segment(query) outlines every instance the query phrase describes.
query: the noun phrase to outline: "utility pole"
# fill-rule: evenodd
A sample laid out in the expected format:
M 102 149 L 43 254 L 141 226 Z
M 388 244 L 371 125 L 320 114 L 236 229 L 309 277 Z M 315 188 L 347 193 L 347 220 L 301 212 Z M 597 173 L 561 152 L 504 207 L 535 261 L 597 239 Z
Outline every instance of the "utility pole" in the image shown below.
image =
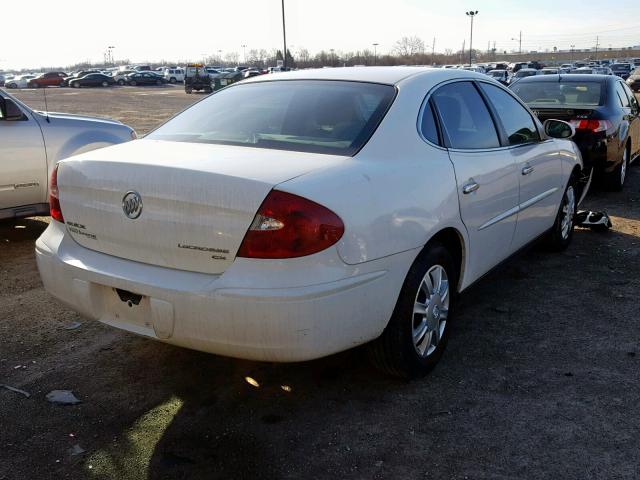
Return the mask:
M 469 11 L 465 14 L 470 17 L 471 23 L 470 39 L 469 60 L 469 66 L 473 65 L 472 64 L 473 46 L 473 25 L 475 16 L 478 14 L 478 11 Z
M 378 43 L 373 43 L 374 51 L 374 65 L 377 65 L 377 46 L 380 44 Z
M 598 56 L 599 42 L 599 37 L 598 35 L 596 39 L 595 54 L 595 60 L 598 60 Z
M 434 37 L 433 40 L 432 46 L 432 50 L 431 61 L 432 65 L 435 65 L 435 53 L 436 37 Z
M 520 31 L 519 38 L 513 38 L 510 40 L 515 41 L 519 41 L 519 53 L 520 57 L 522 54 L 522 31 Z
M 283 69 L 286 70 L 287 66 L 287 53 L 286 32 L 285 11 L 285 7 L 284 0 L 282 0 L 282 14 L 283 36 L 283 42 L 284 46 L 283 55 Z
M 246 66 L 246 49 L 247 45 L 246 44 L 242 44 L 241 46 L 243 49 L 243 62 Z

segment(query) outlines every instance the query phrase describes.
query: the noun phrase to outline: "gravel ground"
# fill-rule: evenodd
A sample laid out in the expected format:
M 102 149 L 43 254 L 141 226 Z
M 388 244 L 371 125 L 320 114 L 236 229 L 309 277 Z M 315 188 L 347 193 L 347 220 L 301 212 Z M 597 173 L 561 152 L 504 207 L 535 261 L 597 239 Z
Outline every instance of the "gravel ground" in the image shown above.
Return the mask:
M 34 241 L 47 226 L 46 217 L 0 223 L 0 382 L 29 392 L 30 397 L 0 388 L 0 479 L 87 479 L 312 478 L 591 479 L 640 477 L 640 308 L 636 300 L 640 282 L 640 168 L 633 167 L 625 193 L 593 193 L 586 206 L 610 211 L 615 229 L 606 235 L 578 229 L 572 246 L 563 254 L 549 254 L 535 248 L 511 261 L 462 296 L 448 349 L 436 370 L 424 380 L 406 384 L 380 375 L 368 365 L 360 349 L 317 361 L 291 365 L 265 364 L 227 359 L 160 344 L 83 319 L 44 293 L 33 256 Z M 89 90 L 48 89 L 49 110 L 106 115 L 125 121 L 142 133 L 202 96 L 187 96 L 178 87 Z M 83 402 L 72 407 L 49 404 L 44 396 L 53 389 L 70 389 Z M 39 109 L 42 91 L 21 91 L 17 96 Z

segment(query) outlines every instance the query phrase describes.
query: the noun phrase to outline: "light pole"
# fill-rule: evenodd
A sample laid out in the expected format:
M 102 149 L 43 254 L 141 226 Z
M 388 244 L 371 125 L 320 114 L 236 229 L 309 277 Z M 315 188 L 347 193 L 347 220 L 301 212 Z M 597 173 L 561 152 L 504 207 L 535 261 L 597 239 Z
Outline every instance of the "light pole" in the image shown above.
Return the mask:
M 286 32 L 285 11 L 285 7 L 284 0 L 282 0 L 282 14 L 283 36 L 283 42 L 284 46 L 283 53 L 283 69 L 286 70 L 287 66 L 287 53 Z
M 575 46 L 573 43 L 571 46 L 570 44 L 571 50 L 571 64 L 573 64 L 574 58 L 574 52 Z
M 241 45 L 241 46 L 243 49 L 243 62 L 246 66 L 246 49 L 247 45 L 245 44 Z
M 335 67 L 335 53 L 334 55 L 335 50 L 332 48 L 331 50 L 330 48 L 331 56 L 331 66 L 334 67 Z
M 510 40 L 515 41 L 519 41 L 519 55 L 522 55 L 522 31 L 520 31 L 519 38 L 513 38 Z
M 374 65 L 377 65 L 377 46 L 380 44 L 378 43 L 373 43 L 374 51 Z
M 220 49 L 217 51 L 218 55 L 218 59 L 220 64 L 222 65 L 223 61 L 222 63 L 222 50 Z
M 470 43 L 469 56 L 469 66 L 473 65 L 472 64 L 473 46 L 473 28 L 474 18 L 478 13 L 478 11 L 469 11 L 465 14 L 470 17 L 471 23 Z

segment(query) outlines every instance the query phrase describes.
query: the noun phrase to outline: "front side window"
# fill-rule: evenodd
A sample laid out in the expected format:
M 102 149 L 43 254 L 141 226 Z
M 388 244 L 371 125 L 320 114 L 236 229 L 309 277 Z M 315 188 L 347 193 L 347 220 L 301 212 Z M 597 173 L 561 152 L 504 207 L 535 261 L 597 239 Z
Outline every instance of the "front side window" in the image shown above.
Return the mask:
M 480 149 L 495 148 L 500 146 L 496 129 L 490 114 L 482 98 L 474 85 L 469 82 L 458 82 L 443 86 L 436 91 L 432 97 L 442 121 L 443 126 L 451 148 L 466 149 Z
M 624 108 L 630 108 L 630 103 L 626 93 L 623 86 L 621 82 L 616 82 L 615 86 L 616 90 L 618 96 L 620 101 L 620 105 Z
M 180 114 L 150 134 L 149 139 L 220 144 L 353 156 L 368 141 L 396 96 L 394 86 L 356 82 L 302 80 L 297 81 L 272 81 L 241 84 L 221 90 Z
M 493 85 L 481 83 L 481 87 L 491 103 L 494 107 L 506 133 L 510 145 L 519 145 L 539 141 L 540 139 L 534 120 L 526 109 L 508 93 L 501 89 Z

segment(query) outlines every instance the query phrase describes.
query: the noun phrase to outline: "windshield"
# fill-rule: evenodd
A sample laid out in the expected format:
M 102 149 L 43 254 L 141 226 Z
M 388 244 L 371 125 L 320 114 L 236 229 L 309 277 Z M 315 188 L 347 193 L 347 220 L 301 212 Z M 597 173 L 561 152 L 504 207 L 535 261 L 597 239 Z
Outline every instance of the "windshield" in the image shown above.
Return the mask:
M 514 75 L 518 78 L 522 78 L 530 76 L 533 76 L 537 74 L 537 71 L 530 71 L 520 70 Z
M 497 77 L 499 78 L 504 76 L 504 71 L 499 70 L 497 71 L 491 71 L 487 74 L 493 77 Z
M 593 82 L 534 82 L 524 82 L 515 84 L 512 89 L 526 104 L 582 105 L 594 106 L 603 105 L 603 91 L 601 83 Z
M 367 83 L 335 81 L 308 81 L 275 81 L 241 84 L 222 90 L 191 107 L 154 131 L 146 138 L 174 141 L 221 144 L 352 156 L 367 142 L 388 109 L 396 93 L 393 86 Z
M 615 64 L 611 66 L 612 70 L 619 71 L 630 71 L 631 69 L 631 65 L 627 64 Z

